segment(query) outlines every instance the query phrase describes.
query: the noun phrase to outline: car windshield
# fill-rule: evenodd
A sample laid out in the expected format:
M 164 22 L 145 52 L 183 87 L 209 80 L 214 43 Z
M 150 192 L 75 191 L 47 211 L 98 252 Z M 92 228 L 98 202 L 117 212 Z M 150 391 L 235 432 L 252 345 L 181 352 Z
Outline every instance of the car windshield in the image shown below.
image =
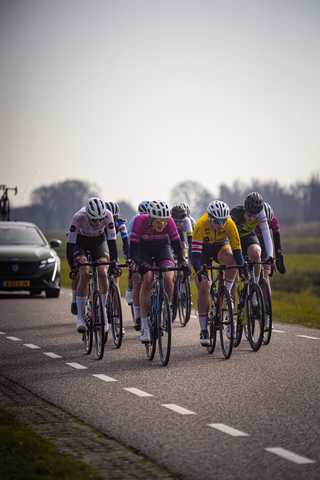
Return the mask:
M 19 226 L 0 226 L 0 245 L 45 245 L 44 241 L 37 229 L 33 227 Z

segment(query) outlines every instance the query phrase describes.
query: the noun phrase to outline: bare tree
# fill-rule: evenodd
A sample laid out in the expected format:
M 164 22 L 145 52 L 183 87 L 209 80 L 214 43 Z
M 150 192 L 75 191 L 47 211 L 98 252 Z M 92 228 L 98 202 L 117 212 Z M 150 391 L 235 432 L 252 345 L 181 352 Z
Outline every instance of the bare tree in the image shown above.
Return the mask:
M 212 193 L 210 192 L 204 187 L 200 183 L 193 181 L 186 181 L 180 183 L 174 187 L 171 191 L 170 201 L 170 205 L 172 206 L 178 203 L 183 202 L 188 204 L 190 208 L 192 216 L 197 220 L 206 210 L 209 203 L 215 199 Z

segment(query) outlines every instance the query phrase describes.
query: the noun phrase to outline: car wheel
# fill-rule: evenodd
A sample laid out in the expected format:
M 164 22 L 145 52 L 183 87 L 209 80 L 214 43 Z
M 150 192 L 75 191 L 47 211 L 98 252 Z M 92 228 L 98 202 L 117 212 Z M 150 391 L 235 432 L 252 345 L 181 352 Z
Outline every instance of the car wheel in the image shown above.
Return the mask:
M 50 290 L 46 290 L 46 297 L 49 298 L 58 298 L 60 293 L 60 289 L 48 289 Z

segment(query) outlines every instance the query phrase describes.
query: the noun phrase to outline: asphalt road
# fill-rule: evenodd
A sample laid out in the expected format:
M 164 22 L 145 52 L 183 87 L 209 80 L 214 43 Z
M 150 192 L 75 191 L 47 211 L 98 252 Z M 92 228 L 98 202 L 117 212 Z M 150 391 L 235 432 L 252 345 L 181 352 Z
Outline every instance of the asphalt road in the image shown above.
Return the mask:
M 173 343 L 170 361 L 167 367 L 162 366 L 157 352 L 153 362 L 148 361 L 138 333 L 134 330 L 129 307 L 123 302 L 124 323 L 126 332 L 121 348 L 116 351 L 109 336 L 104 358 L 100 362 L 93 351 L 88 357 L 75 327 L 75 317 L 70 314 L 71 292 L 64 288 L 59 299 L 31 298 L 27 294 L 15 295 L 0 294 L 0 373 L 42 398 L 112 438 L 116 439 L 186 480 L 217 479 L 320 479 L 319 402 L 319 387 L 320 331 L 276 323 L 270 344 L 253 353 L 244 338 L 229 360 L 223 359 L 219 339 L 213 356 L 200 346 L 198 320 L 193 316 L 185 329 L 176 321 L 173 326 Z

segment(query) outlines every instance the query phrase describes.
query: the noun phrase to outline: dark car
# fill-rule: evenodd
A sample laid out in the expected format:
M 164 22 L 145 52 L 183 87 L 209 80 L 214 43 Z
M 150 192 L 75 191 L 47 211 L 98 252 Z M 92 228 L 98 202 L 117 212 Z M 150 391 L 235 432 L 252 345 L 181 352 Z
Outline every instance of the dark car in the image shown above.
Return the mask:
M 0 221 L 0 291 L 18 291 L 25 290 L 34 295 L 38 295 L 44 290 L 48 298 L 59 297 L 60 289 L 60 259 L 56 252 L 53 248 L 57 248 L 61 244 L 60 240 L 51 239 L 49 245 L 45 237 L 39 228 L 35 224 L 27 222 L 7 221 Z

